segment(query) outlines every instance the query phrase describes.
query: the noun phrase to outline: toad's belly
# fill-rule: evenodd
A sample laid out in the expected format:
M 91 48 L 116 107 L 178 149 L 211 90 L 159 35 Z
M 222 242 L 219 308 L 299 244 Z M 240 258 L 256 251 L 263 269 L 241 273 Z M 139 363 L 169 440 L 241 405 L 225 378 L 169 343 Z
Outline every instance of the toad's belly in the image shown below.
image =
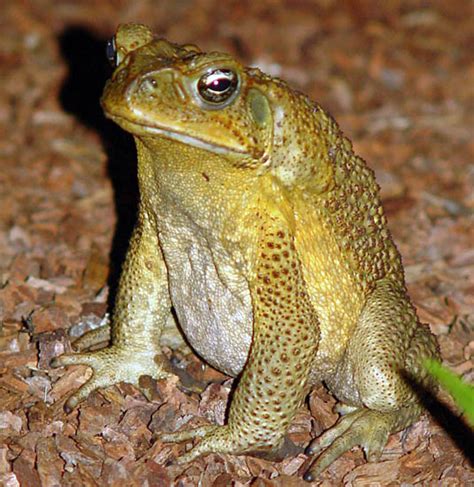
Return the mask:
M 228 253 L 220 246 L 214 245 L 212 249 L 204 237 L 181 226 L 178 232 L 175 221 L 173 227 L 160 231 L 160 241 L 168 270 L 171 301 L 175 309 L 181 329 L 192 348 L 207 362 L 215 368 L 231 376 L 236 376 L 243 370 L 249 352 L 252 336 L 252 311 L 249 289 L 244 277 L 237 271 Z

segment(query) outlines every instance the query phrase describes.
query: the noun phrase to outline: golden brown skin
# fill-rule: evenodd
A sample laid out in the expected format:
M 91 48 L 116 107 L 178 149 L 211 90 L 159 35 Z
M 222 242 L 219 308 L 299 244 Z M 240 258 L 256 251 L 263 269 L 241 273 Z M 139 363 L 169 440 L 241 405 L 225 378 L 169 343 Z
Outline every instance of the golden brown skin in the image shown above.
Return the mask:
M 403 377 L 408 376 L 425 386 L 431 385 L 421 365 L 423 358 L 437 357 L 437 345 L 427 326 L 420 324 L 406 292 L 400 256 L 389 233 L 372 171 L 353 153 L 351 145 L 328 114 L 303 95 L 254 68 L 246 68 L 227 54 L 203 53 L 193 46 L 179 46 L 154 37 L 146 26 L 129 24 L 120 26 L 115 37 L 116 69 L 101 99 L 105 114 L 134 135 L 137 147 L 140 194 L 139 215 L 122 273 L 112 324 L 112 346 L 96 352 L 61 356 L 54 365 L 86 364 L 93 368 L 94 376 L 68 399 L 67 407 L 73 408 L 93 390 L 125 380 L 136 385 L 141 374 L 160 379 L 168 376 L 160 357 L 160 335 L 174 305 L 180 326 L 194 350 L 211 365 L 233 376 L 240 376 L 225 426 L 211 426 L 163 436 L 165 441 L 180 441 L 201 437 L 200 443 L 178 460 L 183 463 L 210 452 L 241 454 L 279 449 L 289 425 L 313 383 L 323 380 L 343 404 L 343 419 L 310 444 L 310 453 L 321 453 L 305 477 L 310 481 L 349 448 L 361 444 L 369 460 L 378 458 L 390 434 L 404 428 L 417 419 L 422 407 Z M 101 331 L 86 336 L 83 342 L 93 342 Z

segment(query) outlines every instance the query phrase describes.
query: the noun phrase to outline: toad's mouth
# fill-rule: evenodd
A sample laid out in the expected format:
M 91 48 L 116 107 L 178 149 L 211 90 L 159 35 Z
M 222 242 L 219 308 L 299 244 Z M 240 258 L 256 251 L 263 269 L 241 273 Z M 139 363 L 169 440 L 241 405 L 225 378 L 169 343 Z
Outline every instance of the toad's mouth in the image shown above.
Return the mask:
M 131 121 L 125 117 L 108 113 L 106 113 L 107 117 L 111 119 L 125 130 L 136 136 L 158 136 L 177 141 L 186 145 L 191 146 L 218 154 L 228 154 L 249 155 L 248 149 L 242 146 L 235 147 L 222 145 L 215 142 L 210 142 L 197 137 L 189 135 L 173 129 L 156 126 L 152 126 Z

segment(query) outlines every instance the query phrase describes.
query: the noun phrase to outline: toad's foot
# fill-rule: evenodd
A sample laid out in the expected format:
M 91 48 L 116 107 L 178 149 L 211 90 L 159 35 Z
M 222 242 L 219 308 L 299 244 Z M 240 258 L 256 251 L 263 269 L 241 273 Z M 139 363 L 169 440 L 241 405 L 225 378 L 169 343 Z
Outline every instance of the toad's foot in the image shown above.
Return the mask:
M 303 477 L 307 481 L 314 481 L 327 467 L 344 453 L 353 447 L 358 445 L 362 446 L 368 461 L 378 461 L 386 444 L 390 434 L 403 428 L 412 422 L 415 412 L 409 407 L 410 411 L 400 411 L 382 412 L 366 409 L 359 409 L 349 413 L 341 418 L 338 423 L 313 441 L 305 452 L 309 455 L 317 455 L 322 452 Z
M 226 453 L 235 455 L 248 454 L 253 454 L 260 452 L 271 453 L 272 450 L 278 451 L 284 439 L 284 437 L 272 444 L 256 444 L 247 440 L 244 435 L 237 430 L 233 429 L 228 425 L 222 426 L 212 425 L 208 425 L 194 429 L 173 433 L 160 435 L 159 439 L 164 442 L 181 442 L 190 440 L 201 437 L 201 441 L 188 452 L 176 459 L 176 463 L 183 464 L 192 461 L 202 455 L 213 453 Z
M 69 412 L 88 396 L 94 389 L 110 386 L 123 381 L 134 385 L 140 388 L 139 383 L 140 376 L 147 375 L 157 380 L 170 377 L 172 375 L 160 364 L 161 360 L 158 353 L 152 350 L 139 350 L 128 347 L 113 345 L 113 346 L 90 353 L 67 354 L 54 358 L 51 362 L 51 367 L 57 367 L 71 365 L 87 365 L 93 369 L 93 374 L 91 378 L 69 397 L 65 404 L 64 409 Z

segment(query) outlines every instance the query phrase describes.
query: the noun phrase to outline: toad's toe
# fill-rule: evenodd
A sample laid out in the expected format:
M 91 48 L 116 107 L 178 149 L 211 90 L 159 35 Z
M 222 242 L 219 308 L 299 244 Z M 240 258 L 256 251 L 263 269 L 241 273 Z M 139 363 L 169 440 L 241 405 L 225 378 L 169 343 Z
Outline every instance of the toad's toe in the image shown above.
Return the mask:
M 321 452 L 304 476 L 304 480 L 313 481 L 333 462 L 350 449 L 358 445 L 362 446 L 368 460 L 373 461 L 379 460 L 389 436 L 397 422 L 398 411 L 388 412 L 382 412 L 365 409 L 361 409 L 348 414 L 340 419 L 338 423 L 312 442 L 306 452 L 311 455 Z
M 165 370 L 164 366 L 160 365 L 160 360 L 153 351 L 147 351 L 129 350 L 124 347 L 113 346 L 98 351 L 89 353 L 67 354 L 54 358 L 51 362 L 51 367 L 58 367 L 72 365 L 86 365 L 92 368 L 93 373 L 89 380 L 81 386 L 78 390 L 71 394 L 65 404 L 64 409 L 69 412 L 85 399 L 92 391 L 122 382 L 128 382 L 140 388 L 139 381 L 140 376 L 147 375 L 159 380 L 170 376 L 171 374 Z

